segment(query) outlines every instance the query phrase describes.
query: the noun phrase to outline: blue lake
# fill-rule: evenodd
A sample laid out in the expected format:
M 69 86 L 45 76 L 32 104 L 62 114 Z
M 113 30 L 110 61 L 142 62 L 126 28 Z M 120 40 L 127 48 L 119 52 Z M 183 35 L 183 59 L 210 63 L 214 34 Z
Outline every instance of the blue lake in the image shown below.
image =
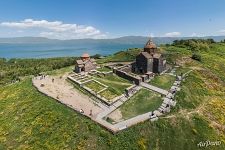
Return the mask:
M 0 44 L 0 58 L 8 58 L 6 59 L 13 58 L 45 58 L 54 57 L 75 56 L 80 56 L 84 53 L 89 53 L 90 55 L 99 54 L 106 56 L 104 55 L 109 55 L 119 51 L 128 49 L 129 48 L 133 48 L 137 47 L 138 48 L 143 47 L 143 44 L 138 44 L 140 45 L 134 44 L 91 44 L 87 45 L 83 44 L 82 45 L 78 44 L 61 44 L 63 43 L 57 44 L 58 43 L 52 44 L 54 43 L 48 44 L 49 43 L 45 44 Z

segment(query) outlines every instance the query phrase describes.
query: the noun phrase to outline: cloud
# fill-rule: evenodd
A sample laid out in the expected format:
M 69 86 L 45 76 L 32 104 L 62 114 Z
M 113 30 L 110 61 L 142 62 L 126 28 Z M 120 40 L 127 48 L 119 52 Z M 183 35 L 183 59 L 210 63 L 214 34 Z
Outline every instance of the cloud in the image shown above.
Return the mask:
M 17 33 L 23 33 L 25 31 L 21 30 L 17 30 Z
M 17 22 L 2 22 L 0 25 L 2 27 L 6 27 L 16 29 L 20 29 L 24 31 L 30 32 L 32 30 L 38 30 L 37 34 L 39 34 L 36 36 L 41 36 L 49 38 L 65 39 L 90 38 L 105 38 L 106 36 L 106 34 L 101 32 L 101 31 L 92 26 L 80 25 L 74 24 L 70 24 L 64 23 L 60 21 L 53 21 L 41 20 L 25 19 L 25 20 Z
M 181 33 L 179 32 L 171 32 L 167 33 L 163 36 L 168 37 L 177 37 L 181 35 Z
M 191 37 L 197 37 L 198 36 L 197 33 L 193 32 L 191 35 Z
M 155 37 L 154 33 L 150 33 L 150 37 Z
M 225 36 L 225 29 L 220 29 L 222 30 L 217 31 L 212 35 L 216 36 Z
M 220 34 L 225 34 L 225 29 L 218 31 Z

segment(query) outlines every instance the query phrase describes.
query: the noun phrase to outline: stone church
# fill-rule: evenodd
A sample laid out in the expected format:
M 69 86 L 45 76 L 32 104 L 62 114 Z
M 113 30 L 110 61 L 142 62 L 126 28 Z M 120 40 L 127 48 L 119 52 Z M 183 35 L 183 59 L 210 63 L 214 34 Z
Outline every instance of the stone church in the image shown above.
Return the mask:
M 166 61 L 165 59 L 159 51 L 157 47 L 153 42 L 151 38 L 147 41 L 147 42 L 144 48 L 144 52 L 143 50 L 137 57 L 136 55 L 136 60 L 132 65 L 132 72 L 140 74 L 153 73 L 161 73 L 166 70 Z
M 75 72 L 78 73 L 84 72 L 88 72 L 92 70 L 95 70 L 97 65 L 96 64 L 95 59 L 91 59 L 89 55 L 90 54 L 84 54 L 80 57 L 82 58 L 78 60 L 76 60 L 75 67 Z

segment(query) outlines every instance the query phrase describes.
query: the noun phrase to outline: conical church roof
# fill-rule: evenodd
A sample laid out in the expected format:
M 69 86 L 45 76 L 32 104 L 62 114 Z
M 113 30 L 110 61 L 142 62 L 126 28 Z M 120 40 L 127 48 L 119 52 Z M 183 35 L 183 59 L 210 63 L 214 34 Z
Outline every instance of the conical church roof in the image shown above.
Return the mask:
M 153 42 L 151 37 L 147 42 L 144 48 L 157 48 L 155 44 Z

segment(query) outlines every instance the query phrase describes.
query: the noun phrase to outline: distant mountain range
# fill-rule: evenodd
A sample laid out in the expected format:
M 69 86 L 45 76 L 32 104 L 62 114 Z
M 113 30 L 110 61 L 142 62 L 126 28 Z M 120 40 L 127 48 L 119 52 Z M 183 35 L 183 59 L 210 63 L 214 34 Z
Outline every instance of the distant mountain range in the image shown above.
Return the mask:
M 86 44 L 93 44 L 91 45 L 100 44 L 129 44 L 133 45 L 136 44 L 145 44 L 149 37 L 139 36 L 125 36 L 123 37 L 111 39 L 78 39 L 66 40 L 50 39 L 42 37 L 25 37 L 5 38 L 0 38 L 0 43 L 18 44 L 22 43 L 27 44 L 32 44 L 32 43 L 36 44 L 40 43 L 41 44 L 47 43 L 52 44 L 61 44 L 59 43 L 68 44 L 77 44 L 81 45 Z M 169 44 L 173 42 L 174 40 L 187 39 L 192 39 L 190 38 L 199 39 L 206 39 L 210 38 L 215 40 L 216 41 L 220 41 L 225 39 L 225 36 L 208 36 L 204 37 L 154 37 L 153 39 L 156 44 L 164 44 L 168 43 Z

